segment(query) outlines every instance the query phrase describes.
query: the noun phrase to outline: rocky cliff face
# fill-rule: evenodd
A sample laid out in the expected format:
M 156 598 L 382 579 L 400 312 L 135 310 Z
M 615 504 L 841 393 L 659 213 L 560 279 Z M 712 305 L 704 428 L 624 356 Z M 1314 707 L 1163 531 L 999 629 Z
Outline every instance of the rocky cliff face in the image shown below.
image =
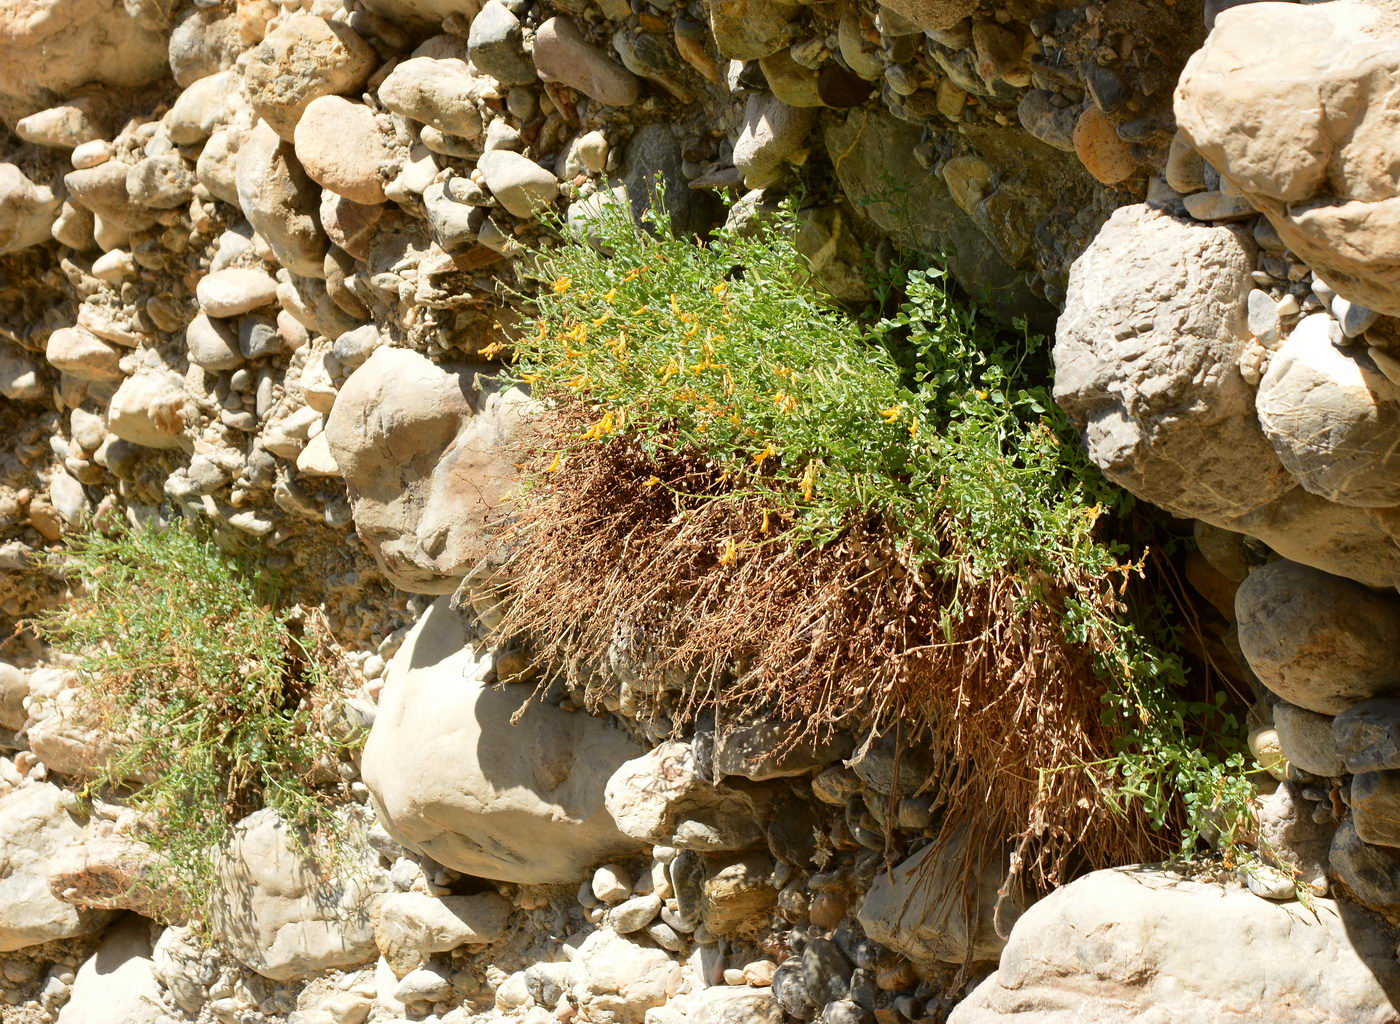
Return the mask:
M 254 547 L 323 605 L 349 664 L 371 738 L 351 777 L 355 869 L 321 879 L 273 814 L 254 813 L 223 857 L 209 949 L 187 927 L 155 925 L 119 803 L 79 812 L 70 791 L 107 735 L 77 706 L 69 656 L 13 641 L 0 670 L 0 1020 L 22 1022 L 288 1021 L 321 1024 L 414 1020 L 678 1024 L 1177 1020 L 1400 1021 L 1393 921 L 1400 890 L 1400 185 L 1396 170 L 1400 25 L 1389 3 L 910 1 L 788 4 L 769 0 L 203 0 L 184 6 L 98 0 L 0 0 L 0 572 L 0 611 L 9 626 L 59 594 L 34 557 L 103 512 L 138 519 L 173 504 Z M 1107 476 L 1196 527 L 1191 581 L 1217 609 L 1216 640 L 1236 652 L 1261 695 L 1252 743 L 1277 779 L 1259 803 L 1259 863 L 1220 884 L 1144 867 L 1092 873 L 1028 908 L 1002 890 L 1006 859 L 983 864 L 967 899 L 951 867 L 961 837 L 939 836 L 936 765 L 896 755 L 890 737 L 842 736 L 794 747 L 788 722 L 702 719 L 675 737 L 669 721 L 637 716 L 638 700 L 669 685 L 629 660 L 626 635 L 600 657 L 611 716 L 589 716 L 566 686 L 529 705 L 528 665 L 490 634 L 502 615 L 493 544 L 534 409 L 528 395 L 487 379 L 514 334 L 518 258 L 556 214 L 577 225 L 609 202 L 644 210 L 658 175 L 675 222 L 700 234 L 727 218 L 722 190 L 745 192 L 736 212 L 801 191 L 801 244 L 827 290 L 851 303 L 868 297 L 865 268 L 897 247 L 944 258 L 959 283 L 998 314 L 1055 329 L 1055 394 Z

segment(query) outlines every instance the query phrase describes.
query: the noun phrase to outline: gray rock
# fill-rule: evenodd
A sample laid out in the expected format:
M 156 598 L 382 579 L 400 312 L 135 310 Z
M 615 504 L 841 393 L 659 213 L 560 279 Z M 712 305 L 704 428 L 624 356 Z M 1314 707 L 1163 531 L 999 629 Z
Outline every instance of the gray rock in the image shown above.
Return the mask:
M 270 316 L 260 315 L 244 316 L 238 323 L 239 352 L 246 360 L 254 360 L 274 355 L 285 351 L 285 346 L 275 320 Z
M 932 970 L 938 962 L 962 963 L 969 958 L 975 961 L 997 960 L 1005 943 L 996 928 L 996 921 L 1013 922 L 1022 907 L 1013 894 L 998 914 L 998 891 L 1007 875 L 1004 861 L 974 859 L 976 891 L 965 892 L 964 859 L 977 854 L 963 833 L 945 838 L 940 838 L 876 877 L 859 908 L 857 918 L 868 936 L 906 957 L 920 970 Z
M 1339 323 L 1344 337 L 1349 338 L 1359 337 L 1371 326 L 1375 323 L 1379 316 L 1376 312 L 1337 295 L 1331 305 L 1333 315 Z
M 1299 785 L 1287 782 L 1278 784 L 1274 791 L 1260 796 L 1256 808 L 1258 822 L 1257 845 L 1261 855 L 1268 863 L 1283 869 L 1288 880 L 1287 898 L 1295 898 L 1297 882 L 1309 886 L 1325 881 L 1335 823 L 1329 820 L 1317 821 L 1314 816 L 1317 805 L 1303 798 Z
M 1400 699 L 1372 699 L 1356 704 L 1339 714 L 1331 723 L 1331 735 L 1340 760 L 1345 762 L 1345 772 L 1369 772 L 1400 768 Z M 1337 772 L 1323 774 L 1341 775 L 1342 771 Z
M 1060 94 L 1044 89 L 1031 89 L 1023 96 L 1018 105 L 1017 112 L 1020 123 L 1027 133 L 1044 143 L 1066 153 L 1074 153 L 1073 132 L 1081 110 L 1077 105 L 1058 105 L 1053 101 Z
M 191 363 L 211 372 L 230 370 L 242 365 L 244 358 L 239 348 L 237 332 L 226 322 L 201 312 L 186 326 L 185 335 L 188 358 Z M 275 282 L 272 283 L 275 296 Z
M 741 850 L 761 844 L 763 837 L 762 824 L 772 797 L 766 790 L 746 785 L 714 785 L 701 776 L 691 743 L 669 740 L 652 750 L 619 766 L 607 783 L 605 800 L 608 810 L 623 833 L 650 844 L 662 844 L 682 849 L 710 852 Z
M 401 844 L 465 874 L 524 883 L 578 881 L 595 863 L 636 851 L 638 844 L 617 829 L 603 802 L 603 785 L 609 773 L 640 750 L 635 743 L 605 721 L 526 699 L 512 690 L 486 684 L 493 658 L 471 645 L 464 620 L 443 597 L 422 616 L 389 665 L 379 710 L 363 754 L 362 774 L 385 829 Z
M 719 728 L 715 740 L 714 766 L 719 773 L 757 781 L 805 775 L 824 767 L 849 753 L 853 743 L 849 737 L 837 734 L 819 739 L 812 737 L 794 739 L 795 725 L 769 719 Z
M 815 122 L 815 109 L 790 106 L 769 93 L 755 92 L 748 97 L 739 134 L 734 146 L 733 164 L 743 173 L 746 188 L 762 188 L 774 184 L 780 176 L 786 158 L 799 149 Z
M 611 908 L 606 917 L 606 924 L 619 934 L 624 935 L 640 931 L 652 922 L 659 914 L 662 904 L 661 898 L 653 892 L 632 897 Z
M 802 7 L 769 0 L 716 0 L 706 5 L 712 35 L 719 53 L 725 57 L 745 61 L 761 59 L 785 47 L 794 40 L 797 30 L 796 22 Z
M 1146 1021 L 1274 1021 L 1295 1024 L 1322 1020 L 1382 1024 L 1396 1015 L 1400 968 L 1392 954 L 1393 942 L 1377 917 L 1353 905 L 1317 898 L 1311 912 L 1257 898 L 1244 889 L 1186 880 L 1152 868 L 1128 867 L 1089 873 L 1032 906 L 1013 929 L 997 970 L 951 1011 L 948 1024 L 1139 1024 Z
M 481 225 L 487 219 L 483 208 L 458 201 L 453 195 L 447 184 L 439 182 L 429 186 L 423 193 L 424 210 L 435 239 L 444 251 L 452 252 L 465 248 L 475 242 Z
M 1391 915 L 1400 912 L 1400 850 L 1372 845 L 1360 839 L 1351 818 L 1347 817 L 1337 826 L 1330 848 L 1330 866 L 1333 877 L 1351 898 L 1367 907 Z
M 1331 343 L 1330 331 L 1336 324 L 1325 314 L 1304 317 L 1271 360 L 1257 392 L 1258 417 L 1281 462 L 1307 490 L 1338 504 L 1386 508 L 1400 505 L 1400 456 L 1393 439 L 1400 430 L 1400 387 L 1389 380 L 1361 350 L 1342 350 Z
M 238 151 L 236 177 L 238 204 L 254 229 L 266 242 L 280 263 L 294 274 L 313 277 L 325 277 L 324 262 L 329 242 L 320 226 L 319 212 L 321 189 L 301 168 L 291 143 L 282 139 L 265 123 L 260 123 L 245 136 Z
M 472 20 L 467 40 L 472 64 L 507 86 L 533 83 L 536 79 L 535 69 L 524 53 L 521 24 L 514 14 L 499 0 L 489 0 Z
M 1253 266 L 1252 245 L 1229 228 L 1200 226 L 1139 205 L 1118 208 L 1071 270 L 1065 309 L 1057 327 L 1055 348 L 1055 398 L 1084 436 L 1091 457 L 1115 483 L 1175 514 L 1221 525 L 1287 492 L 1295 483 L 1278 461 L 1254 414 L 1252 390 L 1238 372 L 1239 355 L 1250 339 L 1245 310 Z
M 195 175 L 177 153 L 171 152 L 159 156 L 147 157 L 132 166 L 127 173 L 126 188 L 133 202 L 155 209 L 173 209 L 189 202 L 196 180 Z
M 1277 303 L 1268 293 L 1258 289 L 1254 289 L 1249 292 L 1247 300 L 1247 318 L 1249 330 L 1256 340 L 1266 348 L 1273 349 L 1278 347 L 1280 320 Z
M 1400 771 L 1367 771 L 1354 774 L 1351 781 L 1350 792 L 1351 821 L 1359 838 L 1370 844 L 1392 848 L 1400 847 Z
M 1282 701 L 1274 706 L 1273 720 L 1283 752 L 1289 763 L 1308 773 L 1324 777 L 1339 777 L 1347 771 L 1333 733 L 1333 719 Z
M 478 162 L 486 186 L 505 209 L 516 217 L 534 218 L 547 209 L 558 194 L 558 184 L 553 173 L 521 154 L 506 150 L 498 149 L 483 154 Z
M 705 233 L 723 218 L 712 197 L 691 189 L 684 173 L 681 146 L 670 125 L 663 123 L 649 123 L 638 130 L 630 140 L 623 159 L 623 176 L 627 195 L 635 219 L 641 220 L 643 213 L 650 208 L 658 179 L 665 187 L 664 205 L 677 235 L 686 236 Z
M 1340 714 L 1356 703 L 1400 688 L 1400 600 L 1292 562 L 1277 561 L 1255 569 L 1235 594 L 1239 644 L 1251 669 L 1265 686 L 1290 703 L 1320 714 Z

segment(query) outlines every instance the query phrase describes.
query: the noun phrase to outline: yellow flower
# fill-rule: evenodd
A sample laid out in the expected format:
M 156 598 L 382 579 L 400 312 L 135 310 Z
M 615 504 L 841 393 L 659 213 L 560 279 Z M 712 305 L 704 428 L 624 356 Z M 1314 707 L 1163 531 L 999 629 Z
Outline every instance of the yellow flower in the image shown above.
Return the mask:
M 719 561 L 721 565 L 734 565 L 737 561 L 737 545 L 731 536 L 722 546 Z
M 660 378 L 660 383 L 665 384 L 673 377 L 680 373 L 680 367 L 676 359 L 673 356 L 662 370 Z
M 562 463 L 562 453 L 556 453 L 552 461 L 544 470 L 545 473 L 554 473 L 559 469 Z
M 562 294 L 568 291 L 572 285 L 572 279 L 567 276 L 561 276 L 552 283 L 552 289 L 555 294 Z
M 911 424 L 908 429 L 911 439 L 917 438 L 919 427 L 919 422 L 916 418 Z
M 489 359 L 493 358 L 507 348 L 506 344 L 502 342 L 493 342 L 481 350 L 480 354 L 482 358 Z
M 532 383 L 537 382 L 540 378 L 540 374 L 534 373 L 522 373 L 519 378 L 526 383 Z
M 655 475 L 653 475 L 644 482 L 643 486 L 647 488 L 654 487 L 662 483 L 661 479 Z
M 784 390 L 780 390 L 774 396 L 773 401 L 780 411 L 787 413 L 792 413 L 796 408 L 798 404 L 798 399 L 793 395 Z
M 624 277 L 624 282 L 630 282 L 636 279 L 649 270 L 649 266 L 644 265 L 628 272 Z
M 608 291 L 608 292 L 601 296 L 601 300 L 606 303 L 611 304 L 615 301 L 618 293 L 615 287 Z
M 754 463 L 760 465 L 766 460 L 777 455 L 777 451 L 771 443 L 765 449 L 752 456 Z
M 610 312 L 606 312 L 592 321 L 592 326 L 595 328 L 600 328 L 610 320 L 613 314 Z
M 682 317 L 683 313 L 678 303 L 676 295 L 673 292 L 669 297 L 669 302 L 672 313 L 678 317 Z
M 894 423 L 903 415 L 903 406 L 896 405 L 879 411 L 886 423 Z
M 610 409 L 582 435 L 580 439 L 589 440 L 601 440 L 608 434 L 613 432 L 617 427 L 615 415 Z
M 809 501 L 813 500 L 818 466 L 816 462 L 809 462 L 801 479 L 799 486 L 804 499 Z

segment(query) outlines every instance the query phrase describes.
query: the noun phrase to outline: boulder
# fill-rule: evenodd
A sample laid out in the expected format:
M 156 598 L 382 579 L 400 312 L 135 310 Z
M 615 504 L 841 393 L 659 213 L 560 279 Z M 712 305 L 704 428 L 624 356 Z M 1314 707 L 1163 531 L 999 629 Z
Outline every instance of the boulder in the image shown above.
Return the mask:
M 371 899 L 388 884 L 356 824 L 349 824 L 344 855 L 353 859 L 330 875 L 275 811 L 265 807 L 239 822 L 229 843 L 216 854 L 216 885 L 210 894 L 208 921 L 214 936 L 233 957 L 261 975 L 281 982 L 327 968 L 356 965 L 374 959 L 377 951 L 370 915 Z
M 685 1024 L 783 1024 L 784 1019 L 783 1011 L 769 988 L 725 985 L 703 989 L 692 1001 L 686 1012 Z
M 761 59 L 789 45 L 797 35 L 797 20 L 802 7 L 773 0 L 714 0 L 706 6 L 711 30 L 717 49 L 722 56 L 743 61 Z
M 499 203 L 510 213 L 517 217 L 534 218 L 547 209 L 558 193 L 558 183 L 552 173 L 521 154 L 502 149 L 496 149 L 483 154 L 478 162 L 486 186 Z
M 466 62 L 458 58 L 417 56 L 396 65 L 378 88 L 378 98 L 389 110 L 437 129 L 445 134 L 470 139 L 480 137 L 482 130 L 482 120 L 476 104 L 498 95 L 499 87 L 493 80 L 474 75 Z
M 1337 715 L 1360 701 L 1400 689 L 1400 599 L 1295 563 L 1279 560 L 1253 570 L 1235 596 L 1239 644 L 1250 667 L 1264 686 L 1293 705 L 1324 715 Z
M 49 862 L 58 851 L 80 843 L 83 830 L 63 808 L 63 791 L 52 783 L 27 781 L 0 796 L 0 952 L 7 952 L 55 940 L 72 938 L 97 932 L 112 919 L 112 914 L 69 905 L 52 895 L 48 882 Z
M 121 439 L 136 445 L 154 448 L 185 448 L 191 443 L 182 435 L 188 419 L 194 412 L 180 377 L 168 370 L 139 372 L 123 380 L 109 403 L 106 420 L 109 431 Z
M 116 347 L 80 326 L 58 328 L 50 334 L 46 347 L 46 358 L 53 367 L 78 379 L 90 381 L 120 381 L 124 376 L 119 364 L 121 353 Z
M 1142 1024 L 1149 1021 L 1208 1021 L 1212 1024 L 1313 1024 L 1320 1021 L 1385 1024 L 1400 1014 L 1400 971 L 1385 924 L 1363 908 L 1318 898 L 1310 911 L 1257 898 L 1245 889 L 1187 880 L 1155 868 L 1125 867 L 1088 874 L 1032 906 L 1012 930 L 998 969 L 953 1010 L 948 1024 Z
M 767 790 L 743 784 L 712 784 L 700 774 L 692 744 L 682 741 L 669 741 L 618 767 L 606 784 L 606 806 L 621 831 L 639 841 L 707 852 L 743 850 L 763 843 L 763 823 L 773 798 Z
M 1289 763 L 1308 773 L 1324 777 L 1339 777 L 1347 771 L 1333 733 L 1333 718 L 1281 701 L 1274 706 L 1273 719 L 1283 753 Z
M 1374 845 L 1361 840 L 1352 819 L 1349 815 L 1343 819 L 1334 833 L 1329 853 L 1330 874 L 1348 898 L 1367 907 L 1393 917 L 1400 912 L 1400 849 Z
M 337 395 L 326 424 L 327 443 L 349 489 L 356 528 L 392 582 L 399 588 L 419 593 L 441 594 L 455 590 L 460 579 L 492 549 L 516 483 L 517 449 L 534 413 L 534 405 L 519 389 L 490 390 L 473 371 L 452 372 L 409 350 L 377 348 L 349 378 Z
M 998 934 L 996 922 L 1013 923 L 1022 906 L 1013 895 L 998 913 L 999 890 L 1007 874 L 1005 859 L 979 857 L 962 831 L 945 839 L 941 837 L 876 877 L 858 909 L 857 918 L 868 937 L 881 942 L 910 960 L 921 973 L 933 974 L 939 962 L 995 961 L 1001 953 L 1006 941 Z M 975 874 L 975 889 L 967 892 L 964 867 L 970 856 Z
M 349 25 L 299 13 L 282 21 L 251 50 L 243 75 L 244 90 L 254 111 L 282 139 L 291 142 L 296 124 L 310 102 L 319 96 L 351 94 L 360 89 L 379 62 L 374 50 Z
M 1239 356 L 1249 340 L 1245 303 L 1252 286 L 1253 244 L 1229 227 L 1201 225 L 1139 205 L 1118 208 L 1071 270 L 1066 302 L 1056 330 L 1054 397 L 1084 437 L 1090 456 L 1115 483 L 1174 514 L 1221 525 L 1284 494 L 1296 484 L 1279 462 L 1255 417 L 1252 391 L 1239 372 Z
M 321 190 L 308 176 L 296 158 L 293 144 L 280 138 L 266 123 L 259 123 L 242 139 L 237 156 L 236 185 L 239 206 L 256 232 L 263 238 L 279 263 L 295 275 L 325 277 L 324 263 L 328 242 L 320 226 L 319 213 Z
M 603 802 L 606 779 L 619 765 L 642 752 L 636 743 L 606 721 L 583 714 L 572 714 L 524 695 L 517 688 L 488 685 L 493 659 L 471 643 L 464 619 L 441 597 L 418 621 L 387 669 L 379 709 L 363 753 L 362 774 L 385 828 L 398 842 L 460 872 L 524 884 L 579 881 L 594 864 L 637 851 L 640 844 L 619 831 Z
M 381 951 L 388 957 L 400 950 L 422 953 L 446 952 L 467 945 L 482 945 L 496 941 L 505 935 L 513 908 L 509 900 L 495 892 L 466 895 L 430 896 L 424 893 L 410 891 L 391 894 L 381 899 L 375 909 L 374 926 L 376 941 Z
M 712 935 L 723 936 L 752 934 L 768 922 L 768 911 L 776 904 L 778 895 L 771 882 L 774 866 L 773 860 L 765 853 L 750 853 L 739 857 L 707 859 L 701 891 L 701 923 Z
M 514 13 L 498 0 L 487 0 L 481 10 L 471 22 L 468 39 L 469 52 L 472 64 L 506 86 L 534 83 L 536 77 L 535 68 L 524 52 L 521 23 Z
M 1333 343 L 1334 321 L 1323 313 L 1303 318 L 1272 358 L 1259 385 L 1256 403 L 1259 419 L 1283 466 L 1309 491 L 1338 504 L 1371 507 L 1400 506 L 1400 453 L 1394 439 L 1400 432 L 1400 386 L 1388 379 L 1363 349 L 1342 349 Z
M 1393 86 L 1400 69 L 1400 44 L 1379 7 L 1344 1 L 1320 5 L 1244 4 L 1222 12 L 1204 46 L 1191 57 L 1181 75 L 1174 99 L 1177 124 L 1196 150 L 1269 219 L 1284 242 L 1343 297 L 1384 314 L 1400 314 L 1400 184 L 1392 168 L 1400 95 Z
M 128 917 L 104 936 L 94 955 L 81 965 L 72 986 L 70 998 L 58 1015 L 58 1024 L 158 1024 L 167 1019 L 162 1001 L 162 989 L 154 971 L 150 923 L 138 917 Z

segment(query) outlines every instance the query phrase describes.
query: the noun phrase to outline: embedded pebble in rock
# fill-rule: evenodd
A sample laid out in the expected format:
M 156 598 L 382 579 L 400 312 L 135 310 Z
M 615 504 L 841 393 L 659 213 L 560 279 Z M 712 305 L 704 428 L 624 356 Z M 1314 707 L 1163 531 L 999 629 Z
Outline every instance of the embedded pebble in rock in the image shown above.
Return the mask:
M 1072 135 L 1073 147 L 1082 164 L 1097 180 L 1107 185 L 1117 184 L 1131 177 L 1137 169 L 1130 146 L 1120 139 L 1113 124 L 1097 106 L 1089 105 L 1078 117 Z
M 509 8 L 498 0 L 488 0 L 471 22 L 468 41 L 471 62 L 479 69 L 507 86 L 533 83 L 536 77 L 535 68 L 524 53 L 521 22 Z
M 367 106 L 336 96 L 323 96 L 309 102 L 295 129 L 295 154 L 309 178 L 326 189 L 355 203 L 374 205 L 385 201 L 383 182 L 391 178 L 397 169 L 393 164 L 394 155 L 372 110 Z
M 98 381 L 121 380 L 124 375 L 119 365 L 120 353 L 118 349 L 80 326 L 59 328 L 49 335 L 45 354 L 48 361 L 55 368 L 83 380 Z
M 680 985 L 680 967 L 663 950 L 639 943 L 610 931 L 600 930 L 588 935 L 576 950 L 573 959 L 582 979 L 572 987 L 571 994 L 578 1004 L 580 1020 L 598 1024 L 643 1024 L 648 1010 L 661 1005 Z
M 533 218 L 550 205 L 558 193 L 558 184 L 553 174 L 521 154 L 499 149 L 483 154 L 478 162 L 486 187 L 508 212 L 518 217 Z
M 533 57 L 539 78 L 546 82 L 557 82 L 575 89 L 607 106 L 617 107 L 630 106 L 640 97 L 640 83 L 636 76 L 614 61 L 598 48 L 587 41 L 574 23 L 569 19 L 557 16 L 548 19 L 536 29 Z
M 170 209 L 188 202 L 195 184 L 195 177 L 188 165 L 175 153 L 168 153 L 160 156 L 148 157 L 138 162 L 127 172 L 126 189 L 133 202 L 155 209 Z
M 1348 771 L 1333 732 L 1334 719 L 1282 701 L 1274 706 L 1273 719 L 1283 753 L 1291 764 L 1311 774 L 1326 777 L 1338 777 Z
M 472 139 L 479 137 L 482 131 L 482 120 L 476 106 L 477 102 L 492 98 L 496 90 L 485 80 L 472 75 L 465 61 L 452 58 L 438 59 L 424 56 L 411 58 L 397 65 L 378 87 L 378 98 L 388 109 L 451 135 Z
M 421 968 L 411 972 L 399 981 L 394 993 L 396 999 L 408 1005 L 419 1003 L 440 1001 L 450 996 L 452 991 L 452 984 L 450 979 L 429 968 Z
M 1400 452 L 1394 443 L 1400 428 L 1400 387 L 1390 381 L 1362 351 L 1340 349 L 1331 343 L 1330 332 L 1335 323 L 1321 313 L 1304 318 L 1272 357 L 1256 396 L 1259 419 L 1282 463 L 1307 490 L 1338 504 L 1389 508 L 1400 504 Z
M 232 268 L 214 272 L 199 280 L 196 293 L 201 311 L 208 317 L 233 317 L 270 304 L 277 299 L 277 281 L 261 270 L 242 268 Z
M 766 855 L 752 853 L 732 859 L 715 858 L 708 862 L 702 890 L 701 926 L 712 935 L 727 936 L 753 932 L 765 921 L 769 910 L 777 902 L 777 893 L 770 882 L 774 862 Z
M 296 158 L 293 145 L 283 140 L 265 123 L 260 123 L 243 138 L 237 154 L 236 184 L 238 204 L 254 229 L 272 251 L 278 262 L 294 274 L 323 278 L 327 240 L 319 224 L 320 189 L 307 175 Z
M 791 107 L 769 93 L 752 93 L 746 101 L 743 123 L 734 146 L 733 162 L 743 174 L 746 188 L 762 188 L 776 183 L 785 159 L 801 146 L 816 119 L 814 109 Z
M 1400 848 L 1400 771 L 1364 771 L 1352 775 L 1348 801 L 1351 811 L 1352 822 L 1358 837 L 1366 843 L 1389 848 Z
M 1346 772 L 1372 772 L 1400 768 L 1400 700 L 1379 698 L 1359 702 L 1337 715 L 1331 722 L 1331 735 L 1340 758 L 1344 763 Z M 1344 771 L 1317 774 L 1341 775 Z
M 107 411 L 107 427 L 117 437 L 136 445 L 160 449 L 186 448 L 183 432 L 191 412 L 191 404 L 180 377 L 168 371 L 138 372 L 125 379 L 110 400 Z
M 84 143 L 99 139 L 102 133 L 92 116 L 95 106 L 89 98 L 45 109 L 21 118 L 15 123 L 14 132 L 21 140 L 40 146 L 72 150 Z
M 644 928 L 654 920 L 661 909 L 662 899 L 654 893 L 632 897 L 622 902 L 610 909 L 605 919 L 608 926 L 619 934 L 624 935 L 639 931 Z
M 201 79 L 183 91 L 163 118 L 172 142 L 180 146 L 200 142 L 208 138 L 216 126 L 229 117 L 238 93 L 239 77 L 234 71 L 222 71 Z
M 1290 703 L 1319 714 L 1338 715 L 1360 701 L 1400 689 L 1395 667 L 1400 661 L 1400 598 L 1282 559 L 1254 569 L 1240 587 L 1236 597 L 1239 643 L 1247 662 L 1264 686 Z
M 1249 292 L 1247 303 L 1247 317 L 1250 332 L 1257 341 L 1268 349 L 1277 348 L 1279 341 L 1280 319 L 1278 305 L 1268 293 L 1254 288 Z
M 252 49 L 241 77 L 247 97 L 255 112 L 284 140 L 290 141 L 297 122 L 308 104 L 317 97 L 334 94 L 348 94 L 359 90 L 378 61 L 370 45 L 347 25 L 308 15 L 296 15 L 285 19 Z
M 1347 338 L 1355 338 L 1361 336 L 1378 318 L 1377 312 L 1338 296 L 1333 299 L 1331 308 L 1333 315 L 1340 324 L 1343 335 Z
M 604 903 L 616 903 L 627 898 L 632 893 L 632 883 L 630 877 L 620 865 L 604 865 L 594 872 L 590 885 L 593 896 Z

